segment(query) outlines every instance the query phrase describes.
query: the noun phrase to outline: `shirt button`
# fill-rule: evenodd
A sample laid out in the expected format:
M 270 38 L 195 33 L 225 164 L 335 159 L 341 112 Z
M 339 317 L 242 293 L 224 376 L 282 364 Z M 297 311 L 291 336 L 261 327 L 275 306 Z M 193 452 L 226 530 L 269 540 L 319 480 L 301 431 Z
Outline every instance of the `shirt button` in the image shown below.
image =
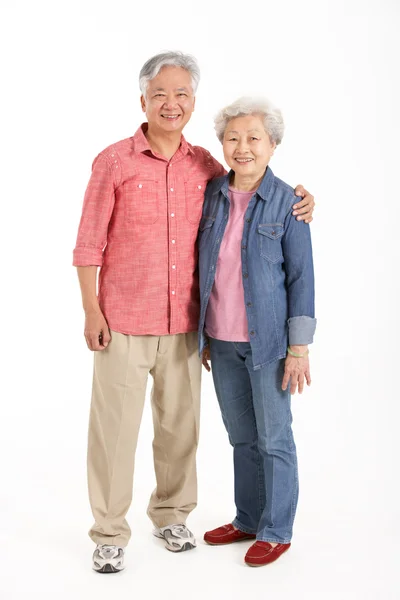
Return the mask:
M 172 269 L 176 269 L 176 265 L 172 265 Z
M 250 303 L 249 301 L 247 304 L 248 307 L 251 307 L 252 305 L 251 301 Z
M 247 249 L 247 246 L 246 245 L 242 245 L 242 249 Z
M 253 329 L 251 332 L 250 330 L 250 335 L 254 336 L 255 335 L 255 331 Z
M 174 213 L 171 213 L 171 217 L 174 217 L 175 216 Z
M 248 278 L 248 274 L 246 273 L 244 274 L 243 275 L 244 278 Z
M 199 191 L 202 187 L 201 185 L 198 185 L 198 186 Z
M 138 187 L 141 188 L 143 187 L 142 184 L 139 184 Z
M 175 295 L 175 291 L 172 291 L 172 295 Z
M 170 188 L 170 191 L 173 192 L 174 190 L 174 188 Z
M 246 222 L 249 223 L 251 222 L 251 219 L 246 219 Z
M 114 154 L 112 154 L 111 157 L 114 157 Z
M 175 244 L 175 240 L 172 240 L 172 244 Z

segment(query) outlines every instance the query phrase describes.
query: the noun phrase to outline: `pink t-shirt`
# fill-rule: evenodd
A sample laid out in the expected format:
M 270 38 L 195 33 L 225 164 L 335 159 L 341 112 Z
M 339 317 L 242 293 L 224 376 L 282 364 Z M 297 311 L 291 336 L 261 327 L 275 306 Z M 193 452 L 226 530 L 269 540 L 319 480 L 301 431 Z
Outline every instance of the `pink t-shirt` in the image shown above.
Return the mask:
M 224 341 L 249 342 L 247 317 L 246 315 L 242 277 L 241 248 L 245 213 L 254 191 L 242 192 L 229 188 L 230 208 L 229 218 L 221 245 L 216 268 L 216 274 L 207 309 L 205 321 L 206 332 L 210 337 Z

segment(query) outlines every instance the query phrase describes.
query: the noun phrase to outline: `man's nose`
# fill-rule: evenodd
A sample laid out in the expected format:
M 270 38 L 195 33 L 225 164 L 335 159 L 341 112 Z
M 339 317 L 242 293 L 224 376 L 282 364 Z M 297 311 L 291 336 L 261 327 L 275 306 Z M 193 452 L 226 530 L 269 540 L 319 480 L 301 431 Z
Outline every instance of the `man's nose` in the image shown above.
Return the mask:
M 164 106 L 165 108 L 170 110 L 171 109 L 175 107 L 176 107 L 176 100 L 175 96 L 169 96 L 165 98 Z

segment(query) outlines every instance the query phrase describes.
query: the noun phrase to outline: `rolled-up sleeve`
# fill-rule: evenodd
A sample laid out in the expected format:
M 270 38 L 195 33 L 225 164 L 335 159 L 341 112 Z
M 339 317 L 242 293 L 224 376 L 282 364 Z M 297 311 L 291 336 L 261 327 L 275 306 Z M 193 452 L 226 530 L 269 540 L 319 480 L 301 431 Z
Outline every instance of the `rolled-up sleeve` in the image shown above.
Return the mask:
M 302 221 L 297 221 L 290 211 L 285 220 L 285 232 L 283 236 L 282 243 L 284 258 L 284 265 L 286 273 L 286 283 L 288 295 L 288 312 L 289 344 L 296 345 L 312 344 L 316 327 L 315 308 L 314 273 L 310 226 Z
M 76 244 L 73 254 L 73 266 L 102 266 L 103 258 L 103 251 L 107 242 L 107 232 L 115 201 L 115 188 L 113 171 L 106 158 L 100 154 L 93 163 L 91 176 L 85 193 L 81 218 L 79 226 Z

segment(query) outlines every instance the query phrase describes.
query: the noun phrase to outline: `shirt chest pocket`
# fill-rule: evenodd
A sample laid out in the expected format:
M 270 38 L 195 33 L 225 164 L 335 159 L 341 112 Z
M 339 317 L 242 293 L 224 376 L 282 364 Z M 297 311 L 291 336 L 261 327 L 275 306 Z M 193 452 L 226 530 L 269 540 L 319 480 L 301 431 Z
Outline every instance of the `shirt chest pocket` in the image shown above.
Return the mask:
M 136 179 L 124 183 L 124 213 L 126 222 L 134 224 L 154 224 L 158 219 L 160 215 L 159 196 L 159 182 L 155 180 L 145 179 Z
M 260 224 L 258 227 L 258 240 L 260 255 L 272 263 L 283 262 L 283 255 L 281 242 L 284 231 L 283 223 L 273 223 L 271 224 Z
M 185 205 L 186 219 L 191 223 L 198 225 L 199 221 L 200 221 L 202 209 L 204 201 L 204 193 L 207 185 L 207 181 L 199 179 L 200 180 L 193 180 L 185 181 Z

